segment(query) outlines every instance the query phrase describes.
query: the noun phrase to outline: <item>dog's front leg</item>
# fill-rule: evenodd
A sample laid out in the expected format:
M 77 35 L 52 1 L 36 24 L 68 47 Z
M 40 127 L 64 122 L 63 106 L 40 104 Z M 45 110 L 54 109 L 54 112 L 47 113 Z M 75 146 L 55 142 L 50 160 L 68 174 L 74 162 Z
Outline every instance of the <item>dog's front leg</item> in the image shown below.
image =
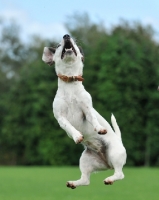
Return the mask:
M 92 103 L 92 99 L 89 93 L 85 91 L 79 94 L 80 96 L 80 105 L 85 115 L 87 120 L 88 120 L 89 124 L 90 122 L 94 128 L 94 130 L 98 132 L 98 134 L 106 134 L 107 132 L 106 128 L 100 125 L 95 114 Z
M 67 103 L 63 100 L 59 98 L 56 97 L 54 100 L 53 105 L 53 111 L 54 115 L 58 122 L 61 128 L 65 130 L 70 137 L 74 140 L 76 144 L 82 142 L 83 138 L 83 136 L 78 130 L 74 128 L 67 118 L 66 116 L 67 116 L 68 107 Z
M 57 118 L 57 120 L 61 128 L 65 130 L 70 137 L 74 139 L 72 140 L 74 140 L 76 144 L 82 142 L 83 140 L 83 136 L 79 131 L 75 129 L 65 117 L 61 116 Z
M 83 110 L 86 116 L 86 119 L 91 123 L 94 128 L 95 131 L 99 133 L 97 134 L 103 135 L 107 133 L 107 132 L 106 128 L 100 125 L 97 119 L 95 113 L 94 115 L 93 108 L 91 107 L 83 106 L 84 109 Z

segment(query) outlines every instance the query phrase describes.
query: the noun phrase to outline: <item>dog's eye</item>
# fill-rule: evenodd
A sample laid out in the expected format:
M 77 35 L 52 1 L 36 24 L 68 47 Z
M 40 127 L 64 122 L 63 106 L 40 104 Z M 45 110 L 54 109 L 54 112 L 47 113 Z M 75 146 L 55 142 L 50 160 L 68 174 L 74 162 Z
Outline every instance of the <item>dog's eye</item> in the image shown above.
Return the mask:
M 58 44 L 56 48 L 60 47 L 61 45 L 62 44 Z

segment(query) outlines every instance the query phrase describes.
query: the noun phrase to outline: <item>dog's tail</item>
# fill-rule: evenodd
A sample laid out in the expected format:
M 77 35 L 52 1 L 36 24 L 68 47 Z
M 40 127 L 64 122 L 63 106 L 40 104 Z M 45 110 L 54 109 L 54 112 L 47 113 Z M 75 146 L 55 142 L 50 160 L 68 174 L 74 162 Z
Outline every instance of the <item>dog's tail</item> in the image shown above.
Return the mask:
M 116 134 L 117 136 L 118 134 L 118 136 L 121 140 L 121 132 L 115 118 L 113 114 L 112 114 L 111 118 L 111 122 L 113 127 Z

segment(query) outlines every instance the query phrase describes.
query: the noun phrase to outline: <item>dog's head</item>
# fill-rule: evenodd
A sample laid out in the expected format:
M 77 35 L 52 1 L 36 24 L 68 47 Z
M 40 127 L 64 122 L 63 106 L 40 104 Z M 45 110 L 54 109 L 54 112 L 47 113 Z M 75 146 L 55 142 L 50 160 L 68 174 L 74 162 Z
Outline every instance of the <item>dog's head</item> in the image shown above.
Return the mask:
M 58 48 L 46 47 L 44 48 L 43 57 L 42 55 L 42 60 L 46 63 L 51 66 L 54 62 L 56 66 L 61 66 L 64 64 L 72 65 L 73 64 L 76 62 L 83 62 L 84 56 L 82 51 L 80 47 L 78 47 L 74 40 L 67 34 L 63 36 L 63 39 L 60 44 L 56 47 Z

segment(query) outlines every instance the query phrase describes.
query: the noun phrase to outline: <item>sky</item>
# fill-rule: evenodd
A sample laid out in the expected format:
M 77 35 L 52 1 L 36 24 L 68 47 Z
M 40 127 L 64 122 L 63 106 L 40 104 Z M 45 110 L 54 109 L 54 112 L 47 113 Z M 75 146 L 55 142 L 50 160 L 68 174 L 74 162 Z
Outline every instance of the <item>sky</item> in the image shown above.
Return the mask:
M 92 21 L 97 23 L 102 21 L 107 28 L 109 28 L 113 25 L 119 24 L 121 18 L 122 19 L 132 22 L 137 21 L 145 25 L 151 25 L 156 32 L 156 38 L 159 38 L 159 0 L 95 0 L 71 0 L 73 1 L 65 0 L 4 0 L 0 0 L 0 18 L 4 18 L 6 22 L 11 19 L 14 19 L 21 26 L 22 37 L 25 41 L 29 35 L 35 34 L 47 39 L 58 39 L 68 32 L 63 24 L 68 20 L 68 16 L 72 16 L 76 13 L 87 13 Z

